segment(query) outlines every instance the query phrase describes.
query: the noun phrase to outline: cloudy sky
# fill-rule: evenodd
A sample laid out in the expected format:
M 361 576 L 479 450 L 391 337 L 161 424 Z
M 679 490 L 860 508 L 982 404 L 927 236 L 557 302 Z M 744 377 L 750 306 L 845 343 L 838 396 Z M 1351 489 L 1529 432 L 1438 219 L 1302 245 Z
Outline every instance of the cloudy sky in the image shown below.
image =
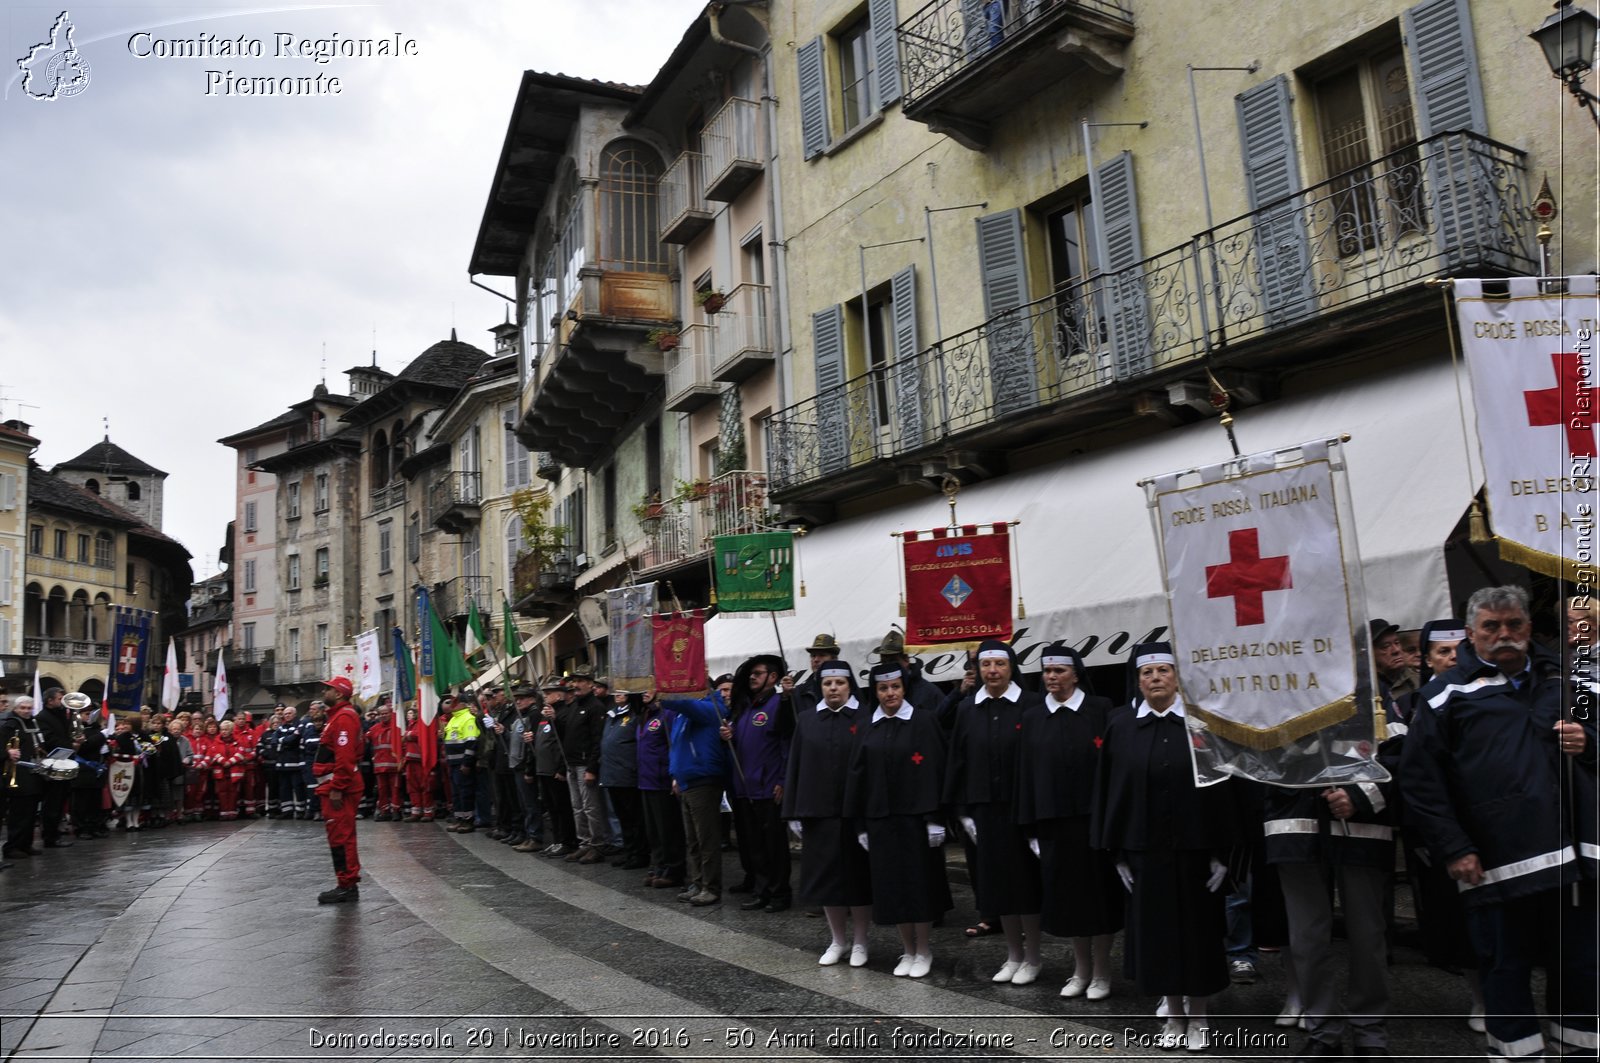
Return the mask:
M 76 94 L 43 101 L 29 96 L 54 84 L 49 51 L 32 52 L 50 33 L 63 8 L 8 3 L 0 14 L 0 158 L 6 159 L 0 230 L 0 419 L 22 418 L 42 441 L 35 458 L 48 468 L 99 441 L 107 417 L 112 440 L 167 473 L 165 529 L 193 552 L 197 576 L 212 572 L 233 505 L 232 452 L 214 440 L 268 419 L 309 394 L 326 367 L 331 388 L 344 389 L 343 370 L 371 359 L 393 372 L 456 326 L 462 339 L 487 347 L 506 304 L 468 283 L 466 267 L 522 69 L 644 84 L 659 67 L 705 0 L 494 0 L 274 6 L 208 2 L 67 8 L 88 81 Z M 415 40 L 415 55 L 318 61 L 280 52 L 281 33 L 290 42 L 359 38 Z M 235 78 L 337 77 L 340 93 L 293 97 L 228 94 L 230 70 Z M 260 44 L 261 56 L 171 57 L 167 41 L 212 48 L 241 39 Z M 17 60 L 30 55 L 43 71 L 25 86 Z

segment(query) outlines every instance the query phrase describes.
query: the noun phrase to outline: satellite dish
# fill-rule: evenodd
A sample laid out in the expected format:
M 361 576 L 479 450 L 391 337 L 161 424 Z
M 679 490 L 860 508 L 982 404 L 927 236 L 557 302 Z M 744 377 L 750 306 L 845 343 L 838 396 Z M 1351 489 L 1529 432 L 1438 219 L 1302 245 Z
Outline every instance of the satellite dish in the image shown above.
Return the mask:
M 581 599 L 576 606 L 577 619 L 584 632 L 586 641 L 594 642 L 609 636 L 609 626 L 604 605 L 598 597 L 590 596 Z

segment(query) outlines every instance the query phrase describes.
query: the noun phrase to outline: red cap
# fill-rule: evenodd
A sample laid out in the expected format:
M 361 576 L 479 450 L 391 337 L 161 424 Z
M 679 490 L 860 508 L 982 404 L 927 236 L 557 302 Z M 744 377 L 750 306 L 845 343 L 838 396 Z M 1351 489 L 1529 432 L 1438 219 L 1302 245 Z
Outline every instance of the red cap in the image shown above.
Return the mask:
M 353 685 L 349 679 L 342 676 L 338 676 L 325 681 L 324 685 L 329 688 L 339 691 L 341 695 L 347 698 L 353 696 Z

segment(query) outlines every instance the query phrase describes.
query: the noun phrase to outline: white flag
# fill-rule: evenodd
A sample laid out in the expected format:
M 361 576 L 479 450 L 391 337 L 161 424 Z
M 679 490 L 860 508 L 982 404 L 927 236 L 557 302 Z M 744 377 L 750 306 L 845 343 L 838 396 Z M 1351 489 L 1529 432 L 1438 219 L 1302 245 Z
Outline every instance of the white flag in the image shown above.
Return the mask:
M 214 682 L 213 693 L 214 702 L 213 707 L 213 716 L 219 720 L 230 710 L 230 695 L 223 656 L 219 654 L 217 669 Z
M 32 696 L 34 704 L 34 709 L 35 713 L 39 713 L 43 708 L 43 700 L 40 679 L 40 674 L 36 664 L 36 669 L 33 684 Z
M 358 679 L 355 684 L 356 696 L 359 702 L 365 706 L 375 702 L 382 688 L 382 663 L 377 628 L 358 634 L 356 642 Z
M 169 642 L 161 691 L 161 706 L 169 712 L 177 709 L 181 695 L 179 684 L 177 658 L 174 639 L 169 638 Z M 221 659 L 219 654 L 219 669 L 221 664 Z

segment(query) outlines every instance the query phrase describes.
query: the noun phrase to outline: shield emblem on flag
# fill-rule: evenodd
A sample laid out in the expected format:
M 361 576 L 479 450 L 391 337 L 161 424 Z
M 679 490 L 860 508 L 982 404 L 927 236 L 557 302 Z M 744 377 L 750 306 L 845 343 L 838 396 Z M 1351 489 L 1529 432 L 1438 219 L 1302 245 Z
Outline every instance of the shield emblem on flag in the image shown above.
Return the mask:
M 135 777 L 136 765 L 129 761 L 116 761 L 109 767 L 109 788 L 114 807 L 122 807 L 132 790 Z
M 127 679 L 137 675 L 139 668 L 140 639 L 134 634 L 127 634 L 121 641 L 117 658 L 117 672 L 120 677 Z

